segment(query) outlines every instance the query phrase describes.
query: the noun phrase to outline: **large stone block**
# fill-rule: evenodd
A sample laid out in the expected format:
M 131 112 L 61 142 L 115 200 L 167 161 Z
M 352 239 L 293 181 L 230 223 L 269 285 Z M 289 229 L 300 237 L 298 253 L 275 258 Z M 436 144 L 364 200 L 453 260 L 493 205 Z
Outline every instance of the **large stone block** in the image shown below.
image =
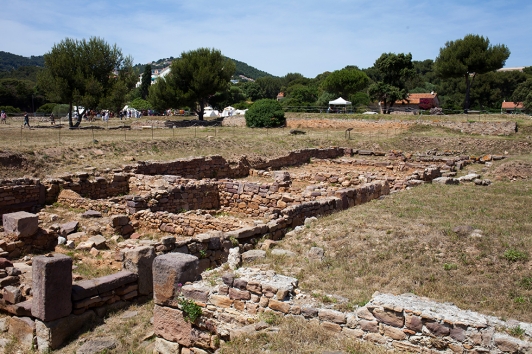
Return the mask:
M 43 321 L 52 321 L 67 316 L 71 313 L 72 307 L 71 295 L 72 289 L 72 258 L 61 254 L 55 254 L 51 257 L 43 256 L 34 257 L 32 265 L 33 281 L 33 299 L 31 312 L 33 316 Z
M 123 268 L 132 272 L 138 275 L 139 287 L 138 292 L 142 295 L 147 295 L 153 293 L 153 281 L 152 270 L 153 262 L 156 256 L 154 248 L 149 246 L 144 246 L 128 250 L 124 252 L 124 257 Z
M 38 228 L 38 216 L 24 211 L 19 212 L 11 213 L 3 215 L 3 224 L 5 232 L 13 233 L 20 237 L 28 237 L 33 235 L 37 232 Z
M 36 327 L 37 345 L 40 352 L 46 352 L 51 349 L 58 349 L 67 339 L 80 330 L 86 325 L 89 326 L 96 317 L 95 311 L 87 311 L 80 315 L 76 315 L 72 314 L 66 317 L 50 322 L 43 322 L 39 320 L 36 320 Z
M 165 304 L 175 306 L 176 304 L 175 300 L 181 290 L 182 285 L 189 281 L 195 281 L 200 274 L 198 266 L 199 262 L 198 258 L 191 255 L 179 253 L 170 253 L 156 257 L 153 263 L 153 281 L 154 301 L 158 304 Z
M 190 347 L 193 343 L 192 332 L 192 327 L 191 323 L 185 321 L 181 310 L 155 305 L 153 320 L 154 330 L 155 334 L 169 341 L 178 343 L 186 347 Z
M 14 337 L 17 338 L 20 343 L 25 349 L 29 350 L 34 346 L 35 322 L 31 318 L 27 317 L 10 317 L 8 320 L 8 333 Z

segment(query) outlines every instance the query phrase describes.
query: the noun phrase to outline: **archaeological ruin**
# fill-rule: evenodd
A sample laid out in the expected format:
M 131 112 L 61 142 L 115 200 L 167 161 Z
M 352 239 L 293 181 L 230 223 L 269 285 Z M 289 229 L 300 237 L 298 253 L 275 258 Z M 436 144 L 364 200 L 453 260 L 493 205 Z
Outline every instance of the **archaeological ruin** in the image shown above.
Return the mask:
M 272 241 L 293 236 L 316 218 L 354 207 L 427 183 L 489 185 L 490 181 L 477 174 L 458 175 L 467 164 L 488 164 L 505 156 L 466 156 L 452 151 L 413 154 L 396 151 L 355 150 L 351 148 L 329 148 L 297 150 L 281 157 L 250 162 L 245 156 L 235 160 L 227 160 L 220 156 L 199 157 L 165 162 L 138 162 L 113 171 L 94 169 L 42 179 L 24 178 L 0 181 L 0 212 L 3 224 L 0 241 L 0 310 L 10 316 L 0 318 L 0 330 L 16 337 L 25 348 L 45 352 L 59 348 L 89 321 L 118 309 L 127 308 L 132 302 L 154 299 L 153 324 L 156 353 L 214 353 L 222 341 L 228 341 L 240 335 L 265 330 L 270 325 L 259 320 L 259 313 L 273 312 L 280 316 L 295 316 L 318 323 L 327 330 L 401 351 L 421 353 L 532 353 L 532 325 L 483 315 L 409 294 L 398 295 L 375 294 L 369 303 L 350 312 L 342 312 L 328 308 L 298 288 L 298 279 L 274 272 L 253 267 L 253 262 L 264 257 Z M 88 279 L 77 275 L 69 255 L 74 249 L 104 260 L 115 269 L 115 273 Z M 47 208 L 58 204 L 72 211 L 70 220 L 61 220 Z M 511 337 L 504 329 L 521 327 L 527 335 L 522 339 Z M 306 256 L 320 259 L 323 250 L 313 246 Z M 222 276 L 212 278 L 214 269 L 223 269 Z M 200 315 L 191 310 L 201 308 Z

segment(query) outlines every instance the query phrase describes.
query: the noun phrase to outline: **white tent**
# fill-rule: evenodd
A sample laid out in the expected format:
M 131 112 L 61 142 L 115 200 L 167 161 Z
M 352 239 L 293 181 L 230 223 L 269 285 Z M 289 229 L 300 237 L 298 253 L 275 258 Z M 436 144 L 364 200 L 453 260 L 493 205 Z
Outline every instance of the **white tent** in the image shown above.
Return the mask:
M 341 97 L 340 97 L 335 100 L 331 101 L 329 101 L 329 105 L 342 105 L 347 106 L 345 105 L 349 105 L 353 104 L 349 101 L 347 101 Z
M 341 110 L 342 110 L 345 112 L 348 105 L 352 105 L 352 103 L 351 102 L 346 100 L 341 97 L 338 98 L 332 101 L 329 101 L 329 107 L 328 112 L 337 112 Z M 334 107 L 332 106 L 344 106 L 342 107 Z
M 219 115 L 219 111 L 217 110 L 213 110 L 213 108 L 209 106 L 208 106 L 204 108 L 204 117 L 210 118 L 213 117 L 218 117 Z
M 234 114 L 235 110 L 235 108 L 230 106 L 227 107 L 226 106 L 222 112 L 221 116 L 224 117 L 232 116 Z

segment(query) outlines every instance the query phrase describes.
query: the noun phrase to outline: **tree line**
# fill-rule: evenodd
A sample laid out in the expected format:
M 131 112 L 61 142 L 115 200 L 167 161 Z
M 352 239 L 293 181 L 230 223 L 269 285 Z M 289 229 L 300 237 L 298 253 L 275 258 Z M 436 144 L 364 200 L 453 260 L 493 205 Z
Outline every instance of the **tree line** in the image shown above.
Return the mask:
M 397 100 L 407 99 L 410 93 L 437 92 L 443 108 L 466 111 L 470 109 L 500 109 L 502 101 L 523 101 L 527 109 L 532 108 L 530 89 L 532 85 L 532 68 L 528 67 L 521 71 L 495 71 L 503 67 L 511 52 L 504 44 L 492 45 L 487 38 L 477 35 L 468 35 L 463 38 L 445 43 L 435 60 L 413 61 L 411 53 L 383 53 L 370 68 L 361 69 L 353 65 L 331 72 L 326 71 L 313 78 L 308 78 L 299 73 L 289 73 L 282 77 L 275 77 L 248 66 L 246 74 L 257 76 L 255 81 L 230 82 L 237 71 L 236 64 L 242 69 L 241 63 L 223 56 L 219 50 L 203 48 L 183 53 L 171 62 L 171 74 L 151 85 L 151 65 L 144 65 L 141 85 L 135 88 L 139 73 L 139 67 L 134 67 L 132 57 L 123 55 L 117 45 L 110 45 L 98 37 L 80 40 L 64 39 L 43 56 L 44 68 L 18 67 L 0 74 L 0 106 L 11 106 L 29 111 L 46 103 L 60 103 L 70 105 L 70 126 L 79 126 L 80 120 L 72 121 L 72 107 L 77 106 L 99 109 L 105 108 L 118 112 L 127 102 L 133 107 L 163 111 L 169 108 L 186 108 L 196 112 L 201 120 L 207 104 L 220 109 L 229 105 L 239 108 L 248 108 L 252 102 L 262 99 L 275 99 L 282 93 L 281 105 L 287 110 L 296 110 L 327 106 L 328 102 L 340 96 L 352 102 L 355 107 L 365 109 L 372 103 L 381 102 L 382 113 L 389 113 Z

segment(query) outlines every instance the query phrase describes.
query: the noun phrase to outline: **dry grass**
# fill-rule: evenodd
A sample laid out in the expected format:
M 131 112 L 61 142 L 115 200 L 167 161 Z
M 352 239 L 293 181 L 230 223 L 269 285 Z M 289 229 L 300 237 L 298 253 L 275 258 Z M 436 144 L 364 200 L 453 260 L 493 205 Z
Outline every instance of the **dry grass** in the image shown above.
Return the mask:
M 383 354 L 388 352 L 385 349 L 369 343 L 360 342 L 354 339 L 350 339 L 344 336 L 332 333 L 324 329 L 316 323 L 310 323 L 304 320 L 296 318 L 286 318 L 279 323 L 278 332 L 263 332 L 255 335 L 242 337 L 223 345 L 221 349 L 221 354 L 258 353 L 321 353 L 327 351 L 341 351 L 345 353 L 356 354 Z
M 397 194 L 322 219 L 296 236 L 282 241 L 280 246 L 298 252 L 302 257 L 288 258 L 269 257 L 272 266 L 279 270 L 290 269 L 299 277 L 301 288 L 334 302 L 329 294 L 341 295 L 349 299 L 349 304 L 337 304 L 344 309 L 365 303 L 375 291 L 400 294 L 409 292 L 441 301 L 453 302 L 462 308 L 530 322 L 532 318 L 532 265 L 528 257 L 532 254 L 532 209 L 530 205 L 532 185 L 530 182 L 499 182 L 489 187 L 427 185 Z M 312 245 L 325 248 L 326 256 L 323 262 L 310 262 L 305 256 Z M 453 228 L 462 225 L 469 225 L 482 231 L 482 237 L 477 238 L 455 234 Z

